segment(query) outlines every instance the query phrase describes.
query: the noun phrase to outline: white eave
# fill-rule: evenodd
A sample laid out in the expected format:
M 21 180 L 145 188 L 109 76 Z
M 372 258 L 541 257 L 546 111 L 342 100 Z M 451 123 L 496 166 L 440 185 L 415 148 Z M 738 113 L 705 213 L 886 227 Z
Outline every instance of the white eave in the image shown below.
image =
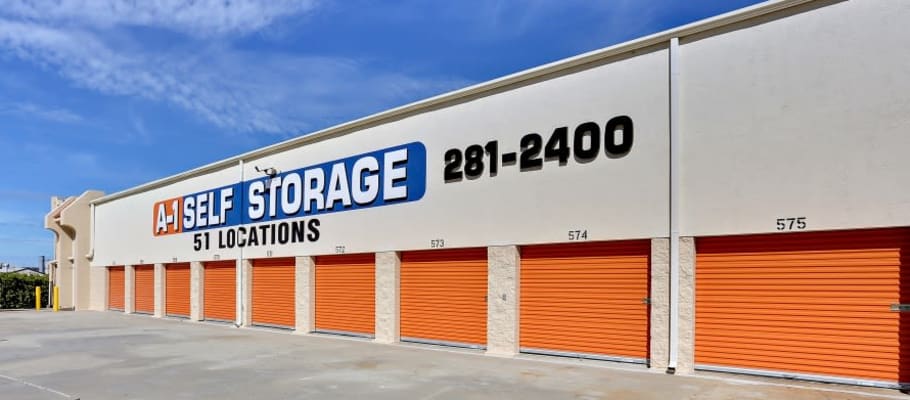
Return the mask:
M 818 0 L 772 0 L 626 42 L 561 60 L 454 91 L 432 97 L 291 139 L 144 184 L 93 200 L 90 204 L 100 204 L 157 188 L 179 181 L 235 165 L 241 160 L 247 160 L 259 158 L 325 138 L 329 136 L 347 134 L 388 121 L 416 114 L 464 99 L 587 64 L 593 63 L 612 57 L 656 45 L 667 43 L 672 37 L 681 38 L 741 22 Z

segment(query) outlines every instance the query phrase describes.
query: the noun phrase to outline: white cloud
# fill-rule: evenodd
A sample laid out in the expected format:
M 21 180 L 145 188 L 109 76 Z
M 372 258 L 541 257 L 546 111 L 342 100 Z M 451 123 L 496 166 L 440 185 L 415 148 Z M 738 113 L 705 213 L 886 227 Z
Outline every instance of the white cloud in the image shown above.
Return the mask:
M 64 123 L 77 123 L 83 120 L 82 116 L 72 111 L 66 109 L 42 106 L 27 102 L 10 102 L 8 103 L 0 103 L 0 114 L 21 116 L 26 117 L 33 117 L 50 121 Z
M 186 48 L 158 53 L 119 48 L 105 41 L 105 37 L 88 29 L 53 27 L 30 21 L 16 21 L 0 18 L 0 49 L 59 73 L 79 86 L 107 94 L 136 97 L 165 102 L 191 112 L 228 131 L 277 133 L 286 136 L 393 105 L 467 84 L 464 80 L 444 78 L 423 79 L 371 69 L 369 65 L 346 58 L 257 53 L 235 50 L 225 43 L 209 41 Z
M 43 226 L 43 216 L 38 216 L 34 213 L 27 213 L 16 210 L 8 210 L 3 207 L 0 207 L 0 226 L 11 226 L 15 225 L 22 226 Z
M 312 10 L 318 3 L 313 0 L 110 0 L 5 0 L 0 8 L 0 15 L 35 22 L 42 22 L 99 28 L 126 25 L 163 28 L 200 36 L 231 34 L 243 34 L 256 31 L 268 25 L 278 18 L 300 14 Z

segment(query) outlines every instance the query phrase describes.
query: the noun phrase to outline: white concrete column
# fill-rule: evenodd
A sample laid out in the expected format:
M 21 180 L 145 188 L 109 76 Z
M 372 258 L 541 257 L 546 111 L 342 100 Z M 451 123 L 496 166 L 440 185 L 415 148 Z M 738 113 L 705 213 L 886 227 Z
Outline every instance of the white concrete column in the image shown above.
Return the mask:
M 382 343 L 395 343 L 400 341 L 399 317 L 400 254 L 396 252 L 381 252 L 375 254 L 375 313 L 375 342 Z
M 296 257 L 295 272 L 295 297 L 296 301 L 295 308 L 296 333 L 305 334 L 315 331 L 315 261 L 314 257 L 304 257 Z
M 103 311 L 107 309 L 108 299 L 109 276 L 108 269 L 104 267 L 89 267 L 91 279 L 90 280 L 90 310 L 99 311 Z
M 190 321 L 199 321 L 203 319 L 204 301 L 204 271 L 203 262 L 190 262 Z
M 164 316 L 166 311 L 166 299 L 165 280 L 166 282 L 165 268 L 164 264 L 158 263 L 154 265 L 154 316 L 159 318 Z
M 520 289 L 519 285 L 520 271 L 520 255 L 518 246 L 489 246 L 488 252 L 487 351 L 487 355 L 513 356 L 519 353 L 519 301 Z
M 134 267 L 131 265 L 124 265 L 124 313 L 134 313 Z
M 669 238 L 655 238 L 651 240 L 650 267 L 650 292 L 649 296 L 650 310 L 650 343 L 649 368 L 654 372 L 665 373 L 669 363 L 669 329 L 670 305 L 669 286 L 670 282 L 669 275 Z
M 252 326 L 251 300 L 252 290 L 252 260 L 243 259 L 238 261 L 238 271 L 237 275 L 238 279 L 237 290 L 237 303 L 238 317 L 237 324 L 241 326 Z
M 694 361 L 695 340 L 694 336 L 695 328 L 695 243 L 693 237 L 681 237 L 680 242 L 679 291 L 679 331 L 678 354 L 676 374 L 690 374 L 694 372 L 695 359 Z

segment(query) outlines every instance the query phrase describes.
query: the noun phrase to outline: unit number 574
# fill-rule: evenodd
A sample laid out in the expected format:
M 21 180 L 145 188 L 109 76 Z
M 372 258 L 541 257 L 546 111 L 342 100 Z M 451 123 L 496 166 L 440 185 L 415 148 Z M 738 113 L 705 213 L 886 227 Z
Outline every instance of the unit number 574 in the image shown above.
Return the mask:
M 776 218 L 776 230 L 780 231 L 797 230 L 804 230 L 807 226 L 806 217 L 790 217 L 786 218 Z

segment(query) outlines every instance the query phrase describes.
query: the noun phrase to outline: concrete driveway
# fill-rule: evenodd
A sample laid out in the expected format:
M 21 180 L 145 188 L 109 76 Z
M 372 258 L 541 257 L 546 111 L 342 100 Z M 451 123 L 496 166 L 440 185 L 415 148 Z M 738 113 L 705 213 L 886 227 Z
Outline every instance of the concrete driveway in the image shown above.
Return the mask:
M 909 398 L 896 391 L 746 378 L 728 375 L 673 376 L 649 372 L 641 366 L 545 357 L 520 356 L 518 360 L 488 357 L 476 352 L 414 345 L 380 345 L 357 339 L 310 335 L 306 336 L 260 329 L 239 329 L 229 326 L 106 312 L 17 312 L 0 312 L 0 399 L 262 399 L 526 399 L 806 399 Z

